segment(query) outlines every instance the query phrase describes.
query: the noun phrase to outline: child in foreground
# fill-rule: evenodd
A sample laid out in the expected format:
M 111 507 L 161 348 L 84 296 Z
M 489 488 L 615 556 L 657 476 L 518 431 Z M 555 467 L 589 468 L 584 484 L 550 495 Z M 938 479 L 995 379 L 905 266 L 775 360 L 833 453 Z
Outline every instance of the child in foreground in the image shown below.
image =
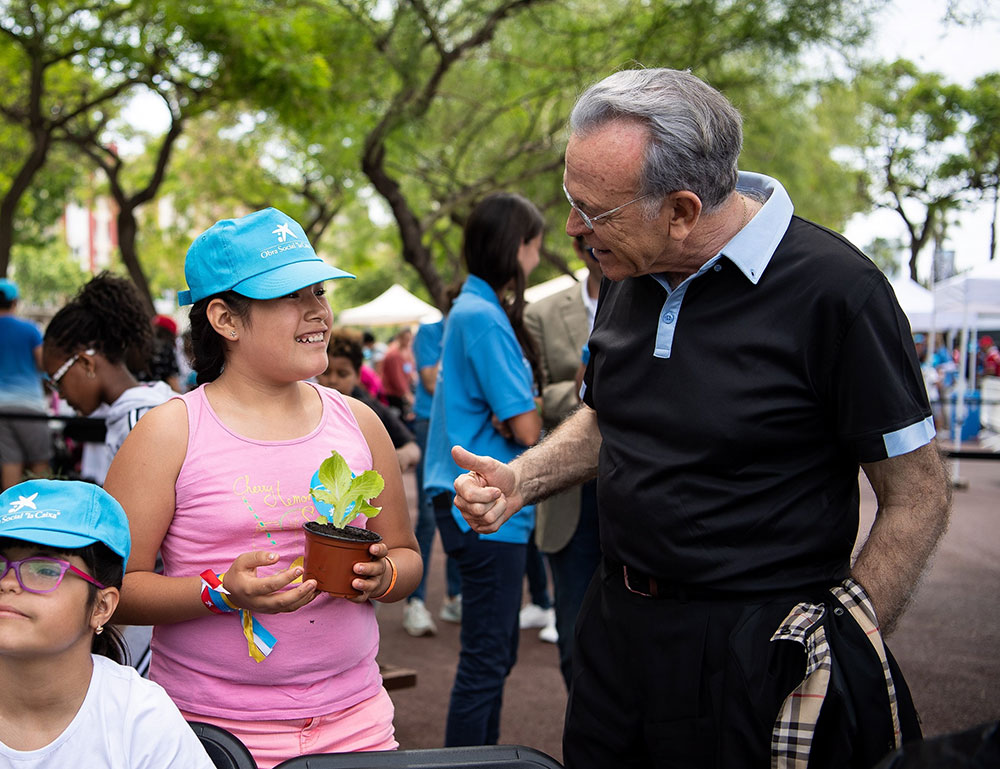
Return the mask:
M 121 665 L 123 649 L 115 630 L 107 624 L 116 607 L 130 545 L 128 522 L 120 505 L 98 486 L 76 481 L 33 480 L 13 486 L 0 495 L 0 692 L 0 767 L 36 768 L 153 769 L 172 767 L 214 768 L 199 740 L 161 687 L 140 677 L 134 669 Z
M 349 275 L 319 259 L 298 222 L 273 208 L 218 222 L 194 241 L 184 262 L 188 289 L 178 294 L 181 305 L 189 305 L 197 388 L 150 411 L 134 428 L 113 461 L 104 487 L 122 504 L 131 523 L 134 547 L 117 621 L 154 625 L 150 678 L 163 686 L 187 718 L 222 726 L 243 741 L 262 769 L 301 754 L 395 749 L 392 706 L 375 662 L 379 639 L 373 601 L 391 602 L 406 597 L 420 580 L 422 564 L 412 531 L 399 464 L 386 430 L 371 409 L 330 389 L 307 382 L 328 368 L 326 347 L 333 318 L 323 282 Z M 368 548 L 374 560 L 354 565 L 356 598 L 337 598 L 317 590 L 316 580 L 303 578 L 304 524 L 319 517 L 309 492 L 313 473 L 335 449 L 357 474 L 373 468 L 385 479 L 385 489 L 372 503 L 382 511 L 369 521 L 355 521 L 383 536 Z M 157 551 L 162 553 L 163 574 L 155 572 Z M 227 592 L 224 601 L 215 589 L 220 584 Z

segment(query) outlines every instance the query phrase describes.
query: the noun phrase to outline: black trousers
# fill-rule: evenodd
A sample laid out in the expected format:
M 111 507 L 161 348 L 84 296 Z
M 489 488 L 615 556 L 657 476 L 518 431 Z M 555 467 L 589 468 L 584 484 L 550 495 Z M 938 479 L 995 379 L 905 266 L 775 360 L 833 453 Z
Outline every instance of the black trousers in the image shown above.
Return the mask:
M 803 679 L 805 655 L 799 644 L 769 640 L 784 618 L 801 601 L 824 601 L 824 590 L 765 596 L 761 598 L 647 598 L 628 591 L 621 572 L 604 561 L 591 583 L 577 622 L 572 678 L 563 743 L 563 760 L 567 769 L 650 767 L 676 768 L 765 769 L 770 766 L 770 739 L 775 719 L 786 697 Z M 813 766 L 871 767 L 891 747 L 878 736 L 851 734 L 849 730 L 882 729 L 885 718 L 876 711 L 880 695 L 888 703 L 884 688 L 879 693 L 876 682 L 883 681 L 878 656 L 866 654 L 864 633 L 859 630 L 851 651 L 840 654 L 840 664 L 866 669 L 876 683 L 864 694 L 868 699 L 845 718 L 833 714 L 813 750 L 813 758 L 824 753 L 830 761 L 809 762 Z M 896 682 L 905 727 L 916 720 L 902 675 Z M 831 713 L 857 704 L 844 702 L 837 696 L 828 696 L 820 721 L 821 725 L 832 700 Z M 856 744 L 874 744 L 875 756 L 858 754 Z

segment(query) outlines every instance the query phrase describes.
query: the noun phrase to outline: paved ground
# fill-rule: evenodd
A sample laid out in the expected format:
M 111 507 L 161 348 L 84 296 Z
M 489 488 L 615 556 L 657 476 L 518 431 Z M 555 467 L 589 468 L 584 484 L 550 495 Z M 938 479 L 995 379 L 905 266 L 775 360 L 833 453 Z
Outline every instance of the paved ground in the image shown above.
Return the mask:
M 969 487 L 955 492 L 951 524 L 911 605 L 889 644 L 907 677 L 927 735 L 948 733 L 1000 718 L 1000 474 L 1000 460 L 962 460 L 957 472 Z M 402 603 L 379 607 L 382 638 L 380 660 L 417 670 L 417 686 L 392 692 L 396 708 L 396 734 L 402 748 L 438 747 L 443 744 L 445 715 L 459 647 L 457 626 L 439 622 L 437 637 L 413 639 L 401 627 Z M 507 682 L 501 729 L 501 743 L 527 745 L 561 759 L 560 739 L 566 696 L 558 670 L 555 646 L 538 641 L 537 631 L 521 631 L 519 660 Z M 442 554 L 437 542 L 427 603 L 436 615 L 443 592 Z M 863 532 L 868 530 L 874 511 L 874 496 L 862 476 Z M 407 481 L 412 495 L 412 475 Z

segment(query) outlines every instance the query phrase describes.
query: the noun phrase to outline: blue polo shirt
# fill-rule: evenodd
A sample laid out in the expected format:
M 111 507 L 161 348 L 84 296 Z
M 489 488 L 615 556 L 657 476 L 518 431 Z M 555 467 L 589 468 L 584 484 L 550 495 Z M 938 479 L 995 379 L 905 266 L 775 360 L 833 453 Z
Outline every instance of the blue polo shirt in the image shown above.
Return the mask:
M 0 317 L 0 404 L 36 409 L 40 411 L 45 410 L 45 401 L 41 381 L 41 374 L 36 365 L 33 351 L 43 343 L 42 334 L 35 325 L 28 321 L 9 315 Z
M 493 289 L 479 277 L 469 275 L 448 316 L 443 338 L 441 361 L 432 402 L 424 474 L 424 489 L 432 496 L 445 492 L 454 493 L 454 479 L 463 472 L 451 459 L 450 449 L 457 444 L 476 454 L 489 456 L 506 463 L 524 451 L 524 447 L 500 435 L 492 426 L 491 415 L 502 421 L 535 409 L 532 373 L 508 319 Z M 483 539 L 523 544 L 527 542 L 534 527 L 534 506 L 527 506 L 508 520 L 497 533 L 479 536 Z M 453 515 L 461 531 L 471 530 L 457 509 L 453 508 Z
M 445 321 L 443 319 L 433 323 L 422 324 L 415 335 L 413 343 L 413 350 L 418 376 L 413 411 L 417 418 L 429 419 L 432 399 L 432 394 L 427 390 L 419 373 L 424 368 L 437 364 L 440 358 L 442 347 Z

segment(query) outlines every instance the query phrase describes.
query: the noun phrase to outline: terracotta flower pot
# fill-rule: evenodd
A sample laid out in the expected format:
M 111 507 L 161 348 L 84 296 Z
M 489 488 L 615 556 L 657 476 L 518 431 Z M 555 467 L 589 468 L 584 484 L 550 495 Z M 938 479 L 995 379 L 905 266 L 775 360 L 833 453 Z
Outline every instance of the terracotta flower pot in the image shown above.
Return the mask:
M 371 544 L 379 542 L 382 538 L 378 533 L 352 526 L 339 529 L 330 524 L 309 521 L 303 527 L 305 534 L 304 569 L 303 580 L 316 578 L 319 590 L 338 597 L 354 597 L 360 593 L 350 585 L 356 576 L 352 570 L 355 563 L 373 560 L 368 550 Z

